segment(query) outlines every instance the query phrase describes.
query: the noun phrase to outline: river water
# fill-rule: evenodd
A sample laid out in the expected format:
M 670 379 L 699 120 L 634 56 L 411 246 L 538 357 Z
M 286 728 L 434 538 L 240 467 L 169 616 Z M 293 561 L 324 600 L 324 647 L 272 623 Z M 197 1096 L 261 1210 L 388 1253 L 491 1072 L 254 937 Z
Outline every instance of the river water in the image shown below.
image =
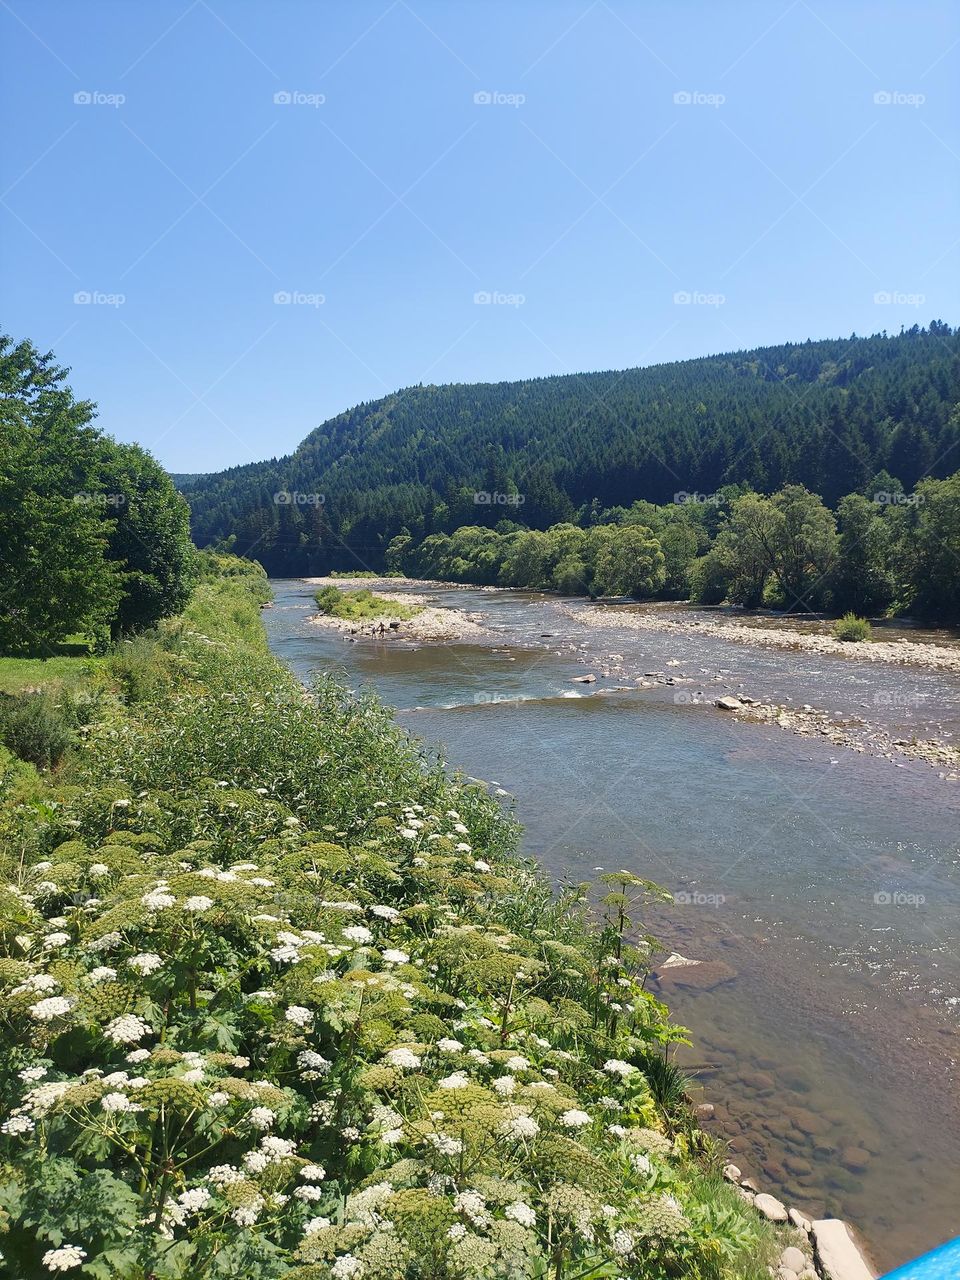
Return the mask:
M 624 629 L 587 626 L 577 618 L 583 603 L 521 592 L 417 586 L 431 601 L 481 615 L 487 634 L 457 643 L 431 644 L 348 636 L 309 624 L 313 588 L 300 581 L 276 581 L 274 606 L 264 615 L 272 648 L 306 683 L 319 672 L 340 673 L 351 688 L 373 687 L 413 734 L 442 749 L 450 764 L 502 791 L 524 825 L 524 846 L 557 881 L 591 881 L 600 871 L 626 867 L 669 888 L 679 900 L 645 919 L 667 949 L 721 964 L 709 971 L 728 979 L 708 989 L 665 983 L 660 991 L 695 1043 L 679 1057 L 696 1074 L 695 1094 L 716 1106 L 712 1131 L 729 1140 L 733 1159 L 761 1185 L 813 1216 L 841 1216 L 856 1225 L 881 1268 L 891 1267 L 960 1232 L 960 1105 L 955 1091 L 960 1027 L 960 789 L 923 761 L 890 762 L 768 726 L 739 722 L 711 705 L 719 694 L 746 692 L 763 701 L 804 703 L 865 718 L 897 735 L 947 738 L 960 732 L 960 677 L 947 673 L 737 645 L 716 637 Z M 651 672 L 655 687 L 617 690 Z M 573 683 L 587 671 L 600 677 L 592 686 Z

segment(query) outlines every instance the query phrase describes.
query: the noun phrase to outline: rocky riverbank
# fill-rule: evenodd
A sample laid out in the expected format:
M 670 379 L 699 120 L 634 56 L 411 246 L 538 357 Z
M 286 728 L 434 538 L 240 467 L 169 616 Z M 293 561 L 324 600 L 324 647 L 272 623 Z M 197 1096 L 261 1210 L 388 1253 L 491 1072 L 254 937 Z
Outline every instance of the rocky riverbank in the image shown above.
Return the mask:
M 911 665 L 960 673 L 960 648 L 904 639 L 845 642 L 828 635 L 802 632 L 785 625 L 757 625 L 729 620 L 688 618 L 667 615 L 657 610 L 631 612 L 624 609 L 596 606 L 577 610 L 576 618 L 587 625 L 672 633 L 709 635 L 736 643 L 867 661 Z

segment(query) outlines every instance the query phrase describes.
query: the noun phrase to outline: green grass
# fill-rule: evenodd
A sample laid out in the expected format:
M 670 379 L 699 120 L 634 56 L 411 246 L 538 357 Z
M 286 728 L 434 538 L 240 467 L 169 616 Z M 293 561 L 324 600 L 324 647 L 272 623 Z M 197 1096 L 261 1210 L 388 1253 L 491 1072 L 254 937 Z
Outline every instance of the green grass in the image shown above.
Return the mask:
M 19 693 L 27 689 L 43 687 L 55 684 L 74 687 L 86 682 L 89 678 L 102 664 L 102 659 L 88 656 L 69 657 L 59 656 L 46 659 L 30 657 L 0 657 L 0 692 Z
M 370 622 L 389 619 L 410 620 L 421 612 L 421 607 L 404 605 L 400 603 L 381 599 L 365 588 L 345 591 L 328 585 L 316 592 L 315 598 L 319 611 L 324 615 L 351 621 Z

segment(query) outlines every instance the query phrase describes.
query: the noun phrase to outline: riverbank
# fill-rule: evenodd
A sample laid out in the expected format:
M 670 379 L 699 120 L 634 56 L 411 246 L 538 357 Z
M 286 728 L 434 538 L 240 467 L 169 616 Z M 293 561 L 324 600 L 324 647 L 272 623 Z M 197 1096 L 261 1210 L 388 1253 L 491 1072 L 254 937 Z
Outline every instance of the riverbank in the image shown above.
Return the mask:
M 829 635 L 805 633 L 783 624 L 775 625 L 765 619 L 762 626 L 735 621 L 667 616 L 657 608 L 637 611 L 618 606 L 589 606 L 577 611 L 576 618 L 587 625 L 687 635 L 691 634 L 708 635 L 734 643 L 864 661 L 919 666 L 929 669 L 960 673 L 960 648 L 903 639 L 892 641 L 879 640 L 846 642 Z
M 39 1280 L 52 1244 L 102 1269 L 209 1277 L 221 1271 L 273 1280 L 384 1279 L 427 1267 L 436 1280 L 461 1280 L 465 1273 L 574 1276 L 615 1268 L 625 1280 L 671 1275 L 761 1280 L 798 1245 L 804 1267 L 811 1254 L 788 1224 L 772 1224 L 723 1179 L 683 1094 L 664 1088 L 659 1046 L 678 1037 L 664 1006 L 646 993 L 644 961 L 625 948 L 622 918 L 598 934 L 579 896 L 555 897 L 542 871 L 516 855 L 517 826 L 481 786 L 465 784 L 418 752 L 375 698 L 354 699 L 327 680 L 310 693 L 267 651 L 256 599 L 239 583 L 202 583 L 184 614 L 156 633 L 137 690 L 88 731 L 70 763 L 69 788 L 52 779 L 42 813 L 0 793 L 5 845 L 0 1009 L 9 1029 L 11 1055 L 0 1081 L 7 1102 L 0 1151 L 7 1191 L 3 1257 L 26 1280 Z M 644 891 L 629 873 L 615 874 L 608 887 L 630 901 Z M 48 1142 L 57 1150 L 57 1178 L 51 1177 Z
M 352 636 L 366 635 L 385 640 L 450 641 L 485 635 L 485 629 L 475 616 L 461 610 L 431 605 L 428 598 L 405 587 L 429 586 L 434 584 L 405 579 L 350 579 L 324 577 L 303 579 L 311 585 L 335 588 L 342 591 L 367 590 L 384 604 L 383 612 L 374 619 L 359 621 L 318 613 L 307 619 L 311 624 L 342 632 Z M 402 589 L 389 592 L 374 589 L 388 584 Z M 410 609 L 417 609 L 414 617 L 407 616 Z

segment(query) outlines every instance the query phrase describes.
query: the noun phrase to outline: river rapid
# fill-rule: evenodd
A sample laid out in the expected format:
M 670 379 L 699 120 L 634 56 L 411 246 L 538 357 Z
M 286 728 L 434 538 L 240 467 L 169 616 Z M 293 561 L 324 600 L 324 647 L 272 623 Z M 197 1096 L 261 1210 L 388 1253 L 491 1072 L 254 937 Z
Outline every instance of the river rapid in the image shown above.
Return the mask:
M 371 687 L 396 710 L 398 721 L 464 772 L 487 782 L 524 824 L 524 846 L 558 883 L 592 880 L 601 871 L 626 867 L 671 889 L 678 901 L 644 920 L 670 951 L 720 963 L 703 972 L 725 979 L 698 987 L 665 981 L 659 990 L 694 1041 L 679 1057 L 696 1075 L 695 1093 L 716 1107 L 709 1129 L 730 1142 L 732 1158 L 762 1186 L 812 1216 L 840 1216 L 856 1226 L 881 1269 L 896 1265 L 960 1232 L 960 1106 L 956 1091 L 960 1025 L 960 782 L 944 780 L 927 762 L 874 757 L 768 725 L 744 722 L 712 706 L 714 698 L 731 693 L 862 717 L 895 736 L 960 740 L 960 674 L 750 647 L 707 635 L 625 630 L 612 609 L 609 628 L 577 621 L 583 603 L 517 591 L 416 585 L 430 603 L 478 614 L 486 632 L 458 642 L 430 643 L 347 635 L 310 624 L 314 588 L 299 580 L 274 581 L 275 602 L 263 615 L 273 650 L 307 683 L 319 672 L 340 674 L 351 688 Z

